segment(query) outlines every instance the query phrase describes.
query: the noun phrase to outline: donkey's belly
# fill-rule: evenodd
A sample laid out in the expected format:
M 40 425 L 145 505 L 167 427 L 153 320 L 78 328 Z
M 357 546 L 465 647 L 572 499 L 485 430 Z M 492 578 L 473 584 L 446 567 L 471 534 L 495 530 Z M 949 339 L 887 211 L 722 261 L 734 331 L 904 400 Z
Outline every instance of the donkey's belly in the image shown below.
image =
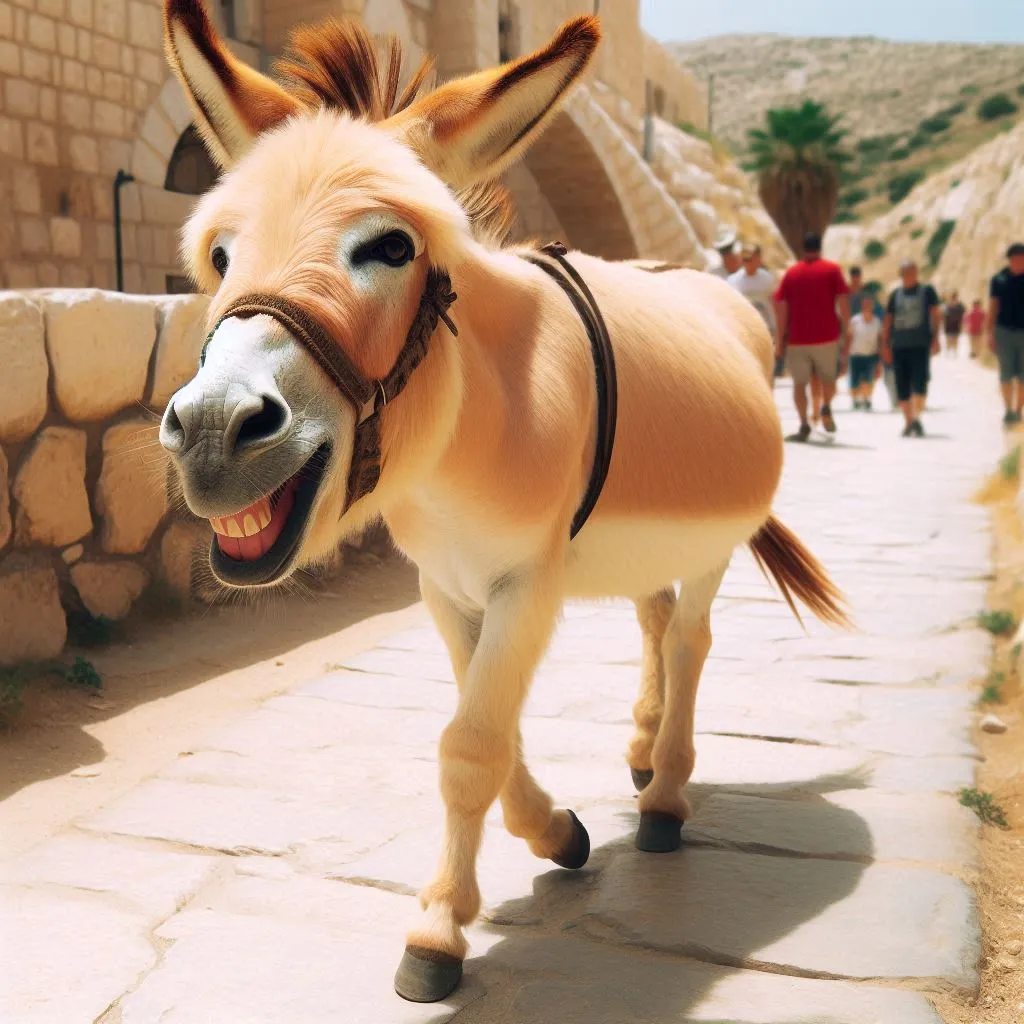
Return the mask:
M 761 515 L 711 520 L 707 521 L 602 517 L 589 522 L 569 548 L 566 578 L 566 595 L 573 597 L 615 596 L 637 598 L 650 594 L 676 581 L 696 579 L 727 561 L 736 547 L 747 542 L 769 516 L 769 509 Z

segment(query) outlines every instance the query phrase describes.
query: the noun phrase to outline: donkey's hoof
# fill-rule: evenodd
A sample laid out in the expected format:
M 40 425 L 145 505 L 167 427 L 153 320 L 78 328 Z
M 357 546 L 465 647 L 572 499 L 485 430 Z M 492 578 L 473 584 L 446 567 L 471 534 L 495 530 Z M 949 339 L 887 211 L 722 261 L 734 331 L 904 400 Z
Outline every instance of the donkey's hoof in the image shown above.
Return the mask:
M 407 1000 L 420 1003 L 431 1003 L 443 1000 L 457 988 L 462 977 L 463 961 L 449 954 L 424 948 L 407 947 L 395 976 L 394 986 L 398 995 Z
M 683 822 L 674 816 L 666 813 L 656 812 L 642 812 L 635 842 L 637 848 L 644 852 L 665 853 L 677 850 L 681 844 L 681 830 Z
M 591 848 L 589 835 L 586 829 L 572 810 L 568 810 L 573 828 L 573 832 L 569 842 L 564 850 L 551 857 L 552 862 L 563 868 L 575 870 L 584 867 L 589 857 Z
M 654 774 L 653 770 L 643 770 L 632 768 L 630 769 L 633 784 L 637 792 L 641 792 L 650 784 L 653 779 Z

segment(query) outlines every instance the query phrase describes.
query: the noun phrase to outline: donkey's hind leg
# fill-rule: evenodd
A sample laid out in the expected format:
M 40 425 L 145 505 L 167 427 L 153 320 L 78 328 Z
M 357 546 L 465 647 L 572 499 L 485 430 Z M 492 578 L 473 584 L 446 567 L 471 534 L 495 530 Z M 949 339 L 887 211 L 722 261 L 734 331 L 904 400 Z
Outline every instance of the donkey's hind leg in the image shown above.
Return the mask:
M 692 773 L 695 761 L 694 732 L 695 704 L 701 672 L 711 645 L 710 609 L 727 567 L 727 563 L 691 582 L 684 582 L 674 611 L 667 625 L 662 644 L 665 673 L 664 711 L 651 756 L 653 779 L 639 795 L 640 824 L 636 838 L 636 847 L 647 852 L 667 852 L 679 848 L 681 825 L 689 815 L 689 806 L 684 794 L 684 788 Z
M 664 635 L 676 605 L 676 593 L 671 587 L 635 601 L 637 616 L 642 632 L 642 664 L 639 696 L 632 710 L 636 729 L 628 745 L 627 758 L 635 788 L 641 791 L 649 784 L 653 775 L 652 754 L 664 711 L 665 695 L 665 679 L 662 643 Z

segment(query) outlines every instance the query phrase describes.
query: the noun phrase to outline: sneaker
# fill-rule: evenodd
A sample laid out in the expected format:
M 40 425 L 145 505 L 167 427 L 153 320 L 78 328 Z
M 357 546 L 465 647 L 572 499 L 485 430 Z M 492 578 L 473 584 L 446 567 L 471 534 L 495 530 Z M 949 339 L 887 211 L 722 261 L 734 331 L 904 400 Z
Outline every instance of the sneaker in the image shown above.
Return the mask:
M 863 403 L 863 409 L 866 411 L 872 411 L 872 404 L 871 400 L 865 400 Z
M 1016 422 L 1016 415 L 1012 410 L 1007 410 L 1004 415 L 1002 422 L 1005 427 L 1013 424 Z
M 800 426 L 797 432 L 787 437 L 787 441 L 806 442 L 810 436 L 811 432 L 811 426 L 806 422 L 800 424 Z
M 825 430 L 829 433 L 835 433 L 837 428 L 834 420 L 832 416 L 831 409 L 827 406 L 823 406 L 821 412 L 821 419 Z
M 915 420 L 911 425 L 912 433 L 914 437 L 923 438 L 925 434 L 922 424 L 919 420 Z
M 914 427 L 913 422 L 905 425 L 901 435 L 902 437 L 907 438 L 914 436 Z

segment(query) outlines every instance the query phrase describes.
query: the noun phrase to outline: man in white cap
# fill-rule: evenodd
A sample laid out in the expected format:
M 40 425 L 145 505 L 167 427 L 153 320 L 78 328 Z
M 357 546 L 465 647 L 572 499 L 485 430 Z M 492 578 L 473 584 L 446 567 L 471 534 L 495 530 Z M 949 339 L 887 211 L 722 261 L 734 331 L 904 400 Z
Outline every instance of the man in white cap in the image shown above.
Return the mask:
M 725 280 L 741 269 L 742 263 L 740 256 L 737 250 L 737 237 L 734 229 L 726 228 L 720 231 L 713 246 L 720 256 L 722 261 L 721 265 L 709 272 Z

